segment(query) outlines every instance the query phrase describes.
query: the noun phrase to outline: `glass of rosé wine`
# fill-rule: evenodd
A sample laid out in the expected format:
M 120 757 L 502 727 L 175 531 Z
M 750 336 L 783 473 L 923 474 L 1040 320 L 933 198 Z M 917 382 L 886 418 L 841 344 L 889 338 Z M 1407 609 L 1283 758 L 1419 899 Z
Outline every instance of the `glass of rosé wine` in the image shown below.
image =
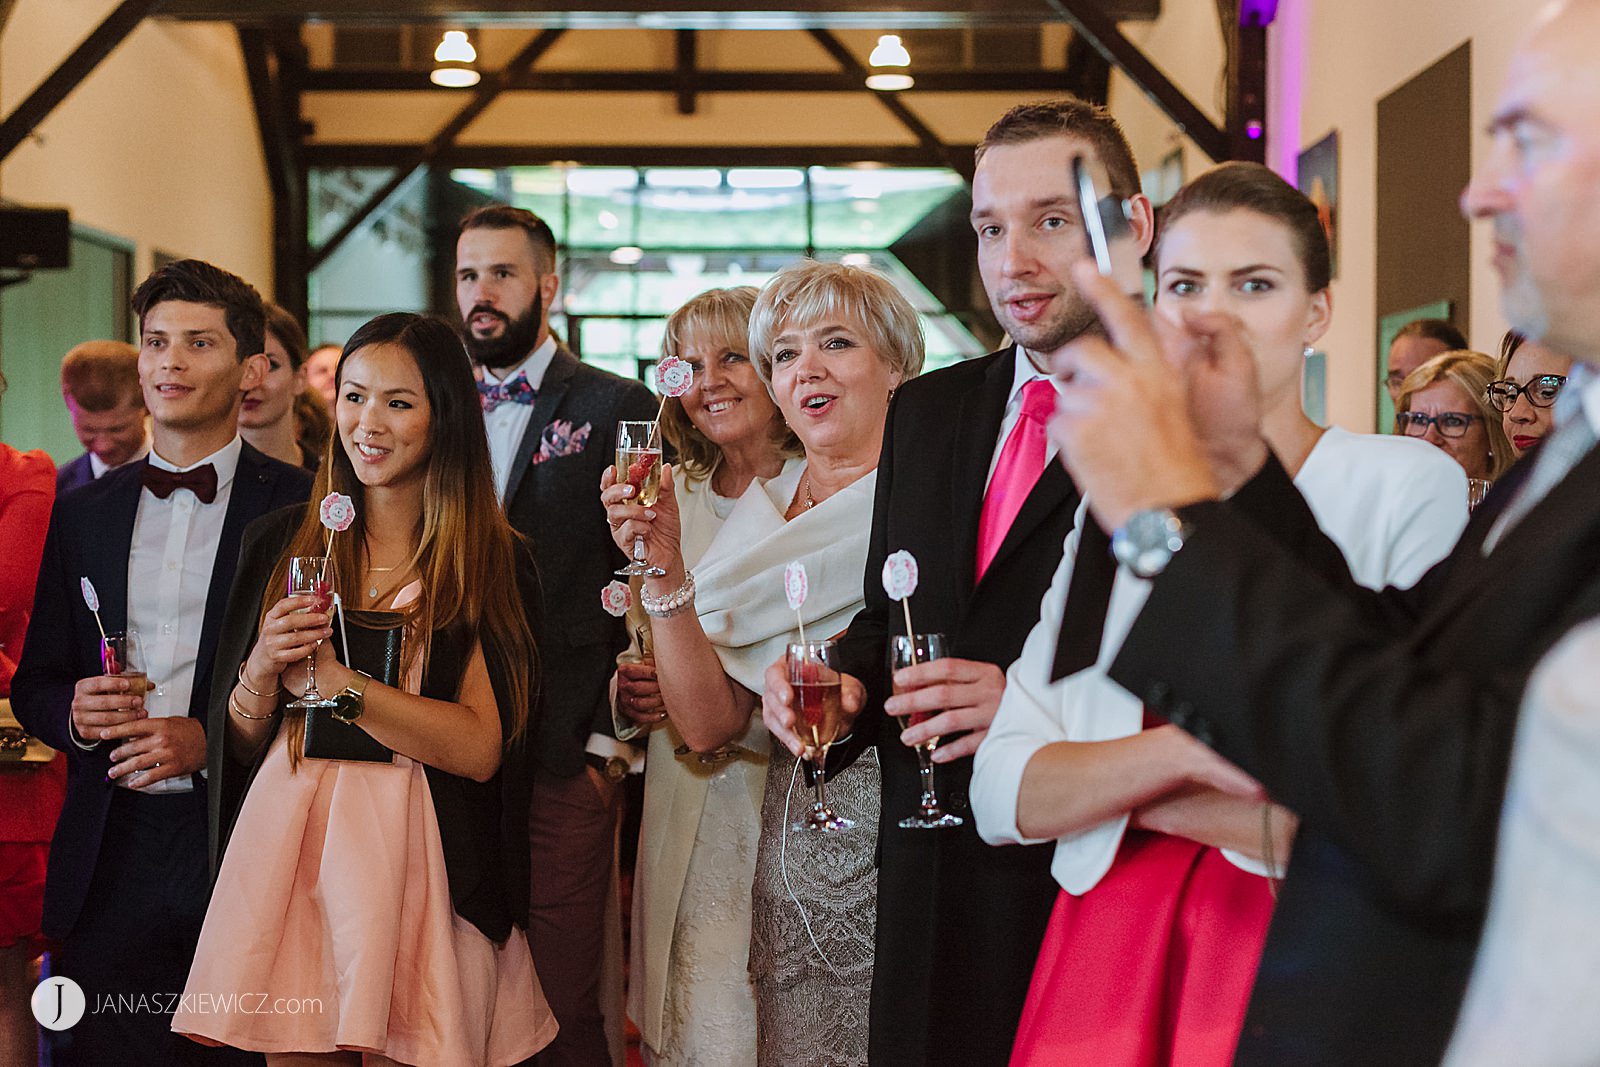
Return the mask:
M 102 667 L 105 675 L 125 678 L 131 681 L 130 690 L 136 693 L 148 691 L 149 687 L 138 632 L 130 630 L 123 632 L 109 632 L 103 636 L 101 646 Z
M 656 503 L 659 493 L 662 461 L 663 457 L 660 429 L 658 421 L 619 421 L 617 429 L 615 460 L 615 483 L 630 485 L 635 492 L 628 502 L 649 508 Z M 614 572 L 618 576 L 641 576 L 660 577 L 666 573 L 662 568 L 646 563 L 644 538 L 639 537 L 634 540 L 632 559 L 626 566 Z
M 311 596 L 316 599 L 311 606 L 300 611 L 326 613 L 332 605 L 331 560 L 326 556 L 296 556 L 290 558 L 288 574 L 288 596 Z M 311 708 L 328 706 L 334 703 L 333 699 L 323 695 L 318 691 L 315 672 L 316 651 L 307 658 L 307 686 L 303 696 L 286 706 L 293 708 Z
M 788 678 L 793 690 L 798 732 L 804 745 L 804 756 L 813 769 L 815 797 L 810 813 L 794 825 L 795 830 L 833 832 L 850 829 L 855 823 L 834 813 L 828 806 L 825 793 L 826 759 L 829 748 L 839 739 L 844 725 L 839 650 L 835 640 L 791 642 L 787 647 Z
M 932 754 L 942 738 L 934 736 L 915 745 L 921 784 L 921 797 L 917 813 L 899 821 L 901 828 L 940 829 L 962 826 L 964 822 L 962 818 L 944 811 L 938 799 L 934 784 Z M 898 634 L 891 636 L 889 646 L 889 666 L 891 677 L 900 669 L 949 656 L 947 637 L 940 633 L 912 635 Z M 922 723 L 940 713 L 932 710 L 910 712 L 902 718 L 901 731 Z M 904 691 L 897 683 L 893 688 L 896 695 Z

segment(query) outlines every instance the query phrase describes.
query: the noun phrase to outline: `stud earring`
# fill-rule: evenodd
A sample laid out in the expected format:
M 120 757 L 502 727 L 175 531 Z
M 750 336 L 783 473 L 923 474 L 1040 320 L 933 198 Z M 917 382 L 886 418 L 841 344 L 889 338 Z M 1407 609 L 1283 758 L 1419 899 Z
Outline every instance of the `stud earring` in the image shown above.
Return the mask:
M 1303 347 L 1303 358 L 1309 359 L 1316 353 L 1316 349 L 1308 344 Z

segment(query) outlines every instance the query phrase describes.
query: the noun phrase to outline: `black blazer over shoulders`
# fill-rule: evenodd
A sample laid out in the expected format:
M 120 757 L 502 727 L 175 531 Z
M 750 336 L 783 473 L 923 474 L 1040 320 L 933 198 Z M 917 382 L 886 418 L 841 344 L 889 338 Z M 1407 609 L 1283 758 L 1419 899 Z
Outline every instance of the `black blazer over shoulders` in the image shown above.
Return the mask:
M 425 766 L 440 836 L 452 901 L 455 911 L 498 944 L 505 941 L 513 925 L 526 927 L 529 869 L 527 818 L 530 791 L 522 739 L 509 749 L 496 776 L 483 783 Z M 270 736 L 253 765 L 245 766 L 230 758 L 226 746 L 227 703 L 239 669 L 256 640 L 266 583 L 303 516 L 303 507 L 290 507 L 264 517 L 247 531 L 218 649 L 210 702 L 209 752 L 211 853 L 213 879 L 219 871 L 239 809 L 271 742 Z M 476 636 L 458 626 L 433 633 L 422 682 L 422 696 L 454 701 Z M 484 641 L 484 655 L 507 737 L 511 728 L 508 660 L 492 642 Z M 537 606 L 541 600 L 532 561 L 525 554 L 516 578 L 527 603 Z M 538 672 L 532 678 L 535 706 L 530 709 L 527 731 L 532 736 L 538 726 Z M 540 631 L 536 619 L 530 619 L 536 637 Z M 281 716 L 273 727 L 273 738 L 282 722 Z
M 1052 462 L 1035 485 L 982 581 L 975 581 L 977 532 L 988 476 L 1015 374 L 1015 351 L 1010 349 L 929 373 L 900 385 L 889 409 L 877 479 L 872 531 L 864 578 L 864 605 L 843 639 L 844 667 L 868 687 L 867 707 L 856 727 L 857 742 L 878 744 L 883 784 L 879 847 L 877 957 L 872 994 L 869 1053 L 872 1064 L 947 1064 L 965 1067 L 1006 1063 L 1056 889 L 1048 869 L 1053 850 L 1043 847 L 992 848 L 979 839 L 967 796 L 973 760 L 938 765 L 937 784 L 946 808 L 967 820 L 959 830 L 902 830 L 897 822 L 915 811 L 921 794 L 916 758 L 881 711 L 888 693 L 887 638 L 904 627 L 901 606 L 888 600 L 881 583 L 882 563 L 891 552 L 907 549 L 918 559 L 920 579 L 910 608 L 917 631 L 946 633 L 956 656 L 1006 667 L 1019 655 L 1060 559 L 1080 496 L 1061 466 Z
M 642 383 L 591 367 L 561 347 L 548 368 L 536 396 L 529 424 L 514 459 L 504 498 L 506 514 L 512 525 L 529 540 L 544 586 L 544 603 L 536 605 L 546 624 L 544 707 L 527 753 L 538 769 L 566 779 L 583 772 L 585 747 L 591 733 L 615 735 L 607 692 L 617 653 L 628 644 L 624 621 L 601 610 L 599 596 L 623 560 L 613 541 L 599 497 L 602 472 L 614 461 L 617 421 L 655 419 L 659 402 Z M 541 458 L 546 433 L 576 434 L 588 427 L 582 448 Z
M 1184 508 L 1194 532 L 1159 579 L 1110 672 L 1116 681 L 1262 781 L 1303 819 L 1260 968 L 1236 1062 L 1247 1065 L 1436 1064 L 1443 1055 L 1467 981 L 1485 910 L 1507 768 L 1522 692 L 1535 663 L 1573 624 L 1600 613 L 1600 455 L 1588 456 L 1484 558 L 1483 539 L 1529 465 L 1514 469 L 1475 513 L 1455 550 L 1409 591 L 1361 589 L 1275 459 L 1231 500 Z

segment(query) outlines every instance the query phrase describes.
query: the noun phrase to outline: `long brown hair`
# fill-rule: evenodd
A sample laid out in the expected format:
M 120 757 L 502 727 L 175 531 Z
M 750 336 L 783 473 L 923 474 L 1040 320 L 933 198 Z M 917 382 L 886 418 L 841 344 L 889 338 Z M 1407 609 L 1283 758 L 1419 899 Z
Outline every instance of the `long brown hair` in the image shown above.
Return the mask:
M 345 345 L 335 375 L 341 385 L 344 366 L 352 354 L 371 345 L 396 345 L 410 354 L 419 369 L 429 406 L 431 447 L 424 485 L 422 515 L 415 553 L 396 573 L 417 570 L 424 591 L 405 614 L 409 643 L 408 664 L 426 653 L 427 640 L 432 633 L 456 626 L 475 632 L 507 680 L 512 730 L 504 740 L 507 746 L 522 736 L 528 721 L 538 656 L 516 580 L 518 535 L 503 516 L 497 497 L 476 386 L 462 342 L 449 324 L 435 316 L 396 313 L 379 316 L 360 327 Z M 331 554 L 332 586 L 346 603 L 356 600 L 367 521 L 363 487 L 337 433 L 333 434 L 316 476 L 310 504 L 264 593 L 262 616 L 285 594 L 289 557 L 328 553 L 327 532 L 320 520 L 318 502 L 331 491 L 347 495 L 355 502 L 355 518 L 348 530 L 333 536 Z M 295 717 L 288 722 L 291 758 L 299 752 L 304 720 Z

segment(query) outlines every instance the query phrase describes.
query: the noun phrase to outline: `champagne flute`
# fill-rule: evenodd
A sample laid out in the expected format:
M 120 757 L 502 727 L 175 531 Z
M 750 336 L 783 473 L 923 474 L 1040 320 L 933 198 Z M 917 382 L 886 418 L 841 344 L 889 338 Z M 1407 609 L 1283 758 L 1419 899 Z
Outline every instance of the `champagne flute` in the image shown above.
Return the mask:
M 939 802 L 934 785 L 932 754 L 941 739 L 936 735 L 915 745 L 921 783 L 921 796 L 918 811 L 915 815 L 900 820 L 899 827 L 919 829 L 941 829 L 962 826 L 965 820 L 958 816 L 945 812 Z M 944 658 L 949 655 L 947 638 L 942 633 L 910 635 L 897 634 L 890 637 L 889 666 L 891 675 L 903 668 Z M 901 725 L 902 732 L 933 717 L 938 711 L 914 711 L 904 716 Z M 893 690 L 897 694 L 904 692 L 896 683 Z
M 618 422 L 615 461 L 615 483 L 633 486 L 634 492 L 630 502 L 649 508 L 656 503 L 659 493 L 662 458 L 662 449 L 659 422 L 653 421 L 622 421 Z M 644 537 L 636 537 L 633 545 L 632 560 L 624 567 L 614 572 L 618 576 L 639 576 L 660 577 L 665 575 L 665 569 L 647 564 Z
M 314 596 L 315 602 L 307 608 L 299 609 L 297 613 L 311 612 L 326 613 L 332 602 L 330 569 L 332 560 L 326 556 L 295 556 L 290 559 L 288 577 L 288 596 Z M 307 659 L 307 687 L 302 697 L 289 703 L 286 707 L 303 709 L 330 706 L 336 702 L 318 691 L 315 672 L 317 653 L 315 649 Z M 317 649 L 322 645 L 319 639 Z
M 130 692 L 141 694 L 150 691 L 138 632 L 133 630 L 122 632 L 112 632 L 104 634 L 101 645 L 101 656 L 104 675 L 124 678 L 130 680 Z
M 1492 486 L 1492 482 L 1486 479 L 1468 478 L 1468 504 L 1469 512 L 1475 510 L 1484 500 Z
M 853 828 L 854 821 L 837 815 L 828 806 L 825 793 L 826 759 L 829 748 L 838 738 L 843 721 L 840 661 L 837 641 L 789 642 L 786 657 L 789 682 L 793 688 L 800 735 L 805 745 L 804 757 L 812 764 L 815 798 L 810 814 L 792 826 L 796 830 L 834 832 Z

